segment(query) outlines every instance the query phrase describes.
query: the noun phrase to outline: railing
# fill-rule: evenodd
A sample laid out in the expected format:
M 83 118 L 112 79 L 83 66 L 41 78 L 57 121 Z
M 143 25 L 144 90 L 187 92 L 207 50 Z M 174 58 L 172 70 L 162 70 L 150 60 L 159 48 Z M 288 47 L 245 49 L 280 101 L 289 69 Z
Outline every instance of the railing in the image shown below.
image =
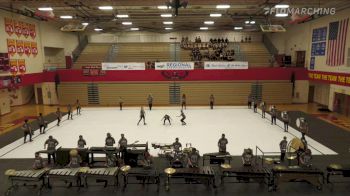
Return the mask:
M 108 51 L 108 52 L 104 60 L 104 62 L 113 62 L 116 56 L 116 51 L 114 50 L 117 50 L 117 46 L 116 44 L 112 44 Z
M 236 61 L 246 61 L 246 58 L 243 52 L 241 51 L 239 42 L 234 42 L 233 45 L 233 49 L 235 53 L 234 57 Z
M 76 62 L 81 53 L 84 49 L 88 43 L 88 37 L 86 36 L 84 36 L 80 41 L 77 47 L 75 48 L 73 52 L 72 51 L 73 62 Z
M 267 35 L 264 34 L 263 37 L 263 42 L 266 48 L 267 48 L 271 55 L 278 55 L 278 50 L 267 36 Z
M 266 156 L 271 156 L 269 157 L 273 156 L 275 157 L 279 155 L 281 153 L 279 152 L 265 152 L 257 146 L 256 147 L 255 151 L 256 151 L 255 155 L 256 159 L 255 157 L 255 162 L 257 163 L 259 157 L 261 160 L 261 165 L 264 165 L 264 161 Z M 262 155 L 259 156 L 258 153 L 259 151 Z

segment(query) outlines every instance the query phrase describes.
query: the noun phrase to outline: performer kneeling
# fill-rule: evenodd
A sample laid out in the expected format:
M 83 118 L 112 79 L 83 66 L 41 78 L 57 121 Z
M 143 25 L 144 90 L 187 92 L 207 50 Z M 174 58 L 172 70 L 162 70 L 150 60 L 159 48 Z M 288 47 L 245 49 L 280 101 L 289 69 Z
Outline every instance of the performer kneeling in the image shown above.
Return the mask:
M 162 119 L 163 121 L 163 125 L 165 125 L 165 122 L 168 121 L 171 126 L 171 117 L 167 114 L 166 113 Z
M 177 117 L 182 117 L 180 121 L 181 121 L 182 125 L 186 125 L 186 122 L 184 120 L 186 119 L 186 115 L 184 113 L 182 109 L 181 112 L 180 116 Z

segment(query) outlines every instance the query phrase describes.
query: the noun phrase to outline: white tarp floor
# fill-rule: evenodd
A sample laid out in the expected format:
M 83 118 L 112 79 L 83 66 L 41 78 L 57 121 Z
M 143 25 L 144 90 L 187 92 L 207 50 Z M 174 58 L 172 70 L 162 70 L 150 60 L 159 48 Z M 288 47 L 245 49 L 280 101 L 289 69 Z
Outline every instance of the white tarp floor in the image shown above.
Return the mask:
M 184 148 L 186 143 L 190 143 L 199 150 L 200 154 L 214 152 L 218 151 L 217 143 L 222 133 L 225 133 L 229 142 L 226 150 L 233 155 L 242 155 L 243 149 L 249 147 L 253 149 L 255 154 L 255 147 L 257 146 L 265 152 L 279 152 L 279 143 L 285 135 L 288 141 L 295 137 L 300 137 L 301 133 L 290 127 L 288 134 L 282 130 L 283 122 L 277 121 L 278 126 L 270 124 L 270 116 L 266 114 L 267 119 L 262 119 L 260 115 L 244 107 L 216 107 L 213 111 L 206 107 L 190 107 L 185 110 L 187 126 L 182 126 L 180 122 L 180 109 L 177 107 L 158 107 L 151 110 L 153 111 L 146 110 L 146 125 L 141 124 L 137 126 L 139 118 L 139 108 L 133 107 L 126 108 L 122 111 L 117 108 L 100 108 L 83 108 L 81 116 L 73 115 L 74 120 L 65 120 L 66 116 L 63 117 L 63 121 L 59 127 L 55 126 L 57 122 L 52 122 L 47 126 L 50 128 L 46 134 L 38 136 L 38 131 L 36 131 L 34 141 L 23 144 L 23 138 L 16 141 L 0 149 L 0 158 L 33 158 L 36 151 L 43 150 L 45 140 L 51 135 L 59 141 L 59 146 L 66 147 L 76 147 L 79 134 L 83 135 L 89 147 L 94 146 L 104 146 L 105 137 L 107 132 L 111 133 L 117 143 L 121 133 L 124 133 L 130 144 L 139 139 L 139 143 L 143 143 L 148 142 L 151 155 L 157 156 L 159 150 L 151 148 L 151 143 L 172 143 L 178 136 Z M 313 155 L 318 155 L 322 154 L 333 155 L 337 153 L 311 138 L 307 137 L 308 144 L 312 151 Z M 168 125 L 164 126 L 161 120 L 165 114 L 169 114 L 173 120 L 171 126 Z

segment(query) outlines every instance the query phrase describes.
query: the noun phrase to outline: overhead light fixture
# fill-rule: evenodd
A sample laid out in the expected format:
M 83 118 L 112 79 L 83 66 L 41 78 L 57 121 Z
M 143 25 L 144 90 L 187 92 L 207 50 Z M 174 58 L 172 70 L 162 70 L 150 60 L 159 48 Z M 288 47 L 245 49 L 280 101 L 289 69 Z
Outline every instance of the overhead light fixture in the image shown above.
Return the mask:
M 235 30 L 242 30 L 244 28 L 242 27 L 234 27 Z
M 168 9 L 168 6 L 162 5 L 156 7 L 159 9 Z
M 172 17 L 172 14 L 161 14 L 161 17 L 163 17 L 167 18 Z
M 86 26 L 90 23 L 85 22 L 83 22 L 82 25 Z
M 62 19 L 72 19 L 73 17 L 69 15 L 64 15 L 59 17 Z
M 249 24 L 251 22 L 248 20 L 244 22 L 246 23 L 244 24 Z
M 205 24 L 211 25 L 214 24 L 214 21 L 204 21 L 204 25 Z
M 41 7 L 37 9 L 40 11 L 53 11 L 53 8 L 49 7 Z
M 212 13 L 211 15 L 210 13 L 210 17 L 221 17 L 223 15 L 219 13 Z
M 102 31 L 104 29 L 100 28 L 96 28 L 93 30 L 98 31 Z
M 200 30 L 208 30 L 208 27 L 200 27 Z
M 128 18 L 130 16 L 126 14 L 119 14 L 115 16 L 118 18 Z
M 122 22 L 123 25 L 132 25 L 132 22 Z
M 172 30 L 174 28 L 170 27 L 165 27 L 165 30 Z
M 99 6 L 98 8 L 101 10 L 113 10 L 113 7 L 111 6 Z
M 279 17 L 288 17 L 288 14 L 286 13 L 278 13 L 274 16 Z
M 249 22 L 251 23 L 249 24 L 253 24 L 257 23 L 253 20 Z
M 138 31 L 140 29 L 138 28 L 130 28 L 131 31 Z
M 226 9 L 230 8 L 230 5 L 224 4 L 222 5 L 217 5 L 216 8 L 219 9 Z
M 285 8 L 289 8 L 289 5 L 285 4 L 280 4 L 273 6 L 276 8 L 283 8 L 281 9 Z
M 163 24 L 168 25 L 173 24 L 173 22 L 171 21 L 164 21 Z

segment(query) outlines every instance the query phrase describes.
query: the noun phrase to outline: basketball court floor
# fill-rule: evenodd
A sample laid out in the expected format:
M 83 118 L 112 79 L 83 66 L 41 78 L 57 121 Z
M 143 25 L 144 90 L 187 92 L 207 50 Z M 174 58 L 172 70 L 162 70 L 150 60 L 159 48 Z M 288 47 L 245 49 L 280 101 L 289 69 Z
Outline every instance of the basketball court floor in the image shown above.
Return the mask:
M 130 144 L 135 142 L 140 143 L 148 143 L 152 155 L 157 156 L 158 150 L 151 147 L 152 143 L 170 144 L 178 137 L 183 146 L 190 145 L 197 148 L 201 154 L 214 152 L 218 151 L 217 143 L 222 133 L 225 133 L 229 143 L 226 149 L 233 155 L 240 156 L 245 148 L 251 148 L 255 151 L 257 145 L 263 152 L 279 152 L 279 143 L 285 135 L 288 141 L 295 137 L 301 138 L 301 133 L 290 126 L 289 132 L 284 132 L 282 122 L 277 119 L 277 125 L 271 125 L 269 113 L 265 119 L 261 118 L 260 111 L 257 114 L 243 106 L 222 106 L 211 110 L 207 107 L 191 107 L 184 111 L 187 117 L 185 121 L 187 122 L 187 126 L 182 126 L 179 118 L 180 112 L 180 107 L 156 107 L 152 111 L 146 110 L 146 126 L 142 122 L 137 126 L 139 118 L 139 108 L 133 107 L 125 108 L 122 112 L 118 108 L 112 107 L 84 108 L 80 116 L 73 116 L 74 120 L 66 120 L 66 115 L 60 127 L 56 127 L 56 121 L 49 124 L 47 133 L 43 135 L 35 134 L 34 141 L 23 144 L 23 137 L 14 142 L 0 149 L 0 159 L 33 158 L 35 152 L 43 149 L 45 140 L 51 135 L 59 141 L 59 146 L 66 147 L 76 147 L 77 140 L 79 135 L 83 135 L 89 147 L 96 146 L 104 146 L 105 137 L 108 132 L 118 141 L 121 133 L 124 133 Z M 308 143 L 312 151 L 313 155 L 335 155 L 338 153 L 331 149 L 331 146 L 327 146 L 307 136 Z M 171 115 L 172 121 L 172 125 L 163 125 L 162 119 L 165 114 Z

